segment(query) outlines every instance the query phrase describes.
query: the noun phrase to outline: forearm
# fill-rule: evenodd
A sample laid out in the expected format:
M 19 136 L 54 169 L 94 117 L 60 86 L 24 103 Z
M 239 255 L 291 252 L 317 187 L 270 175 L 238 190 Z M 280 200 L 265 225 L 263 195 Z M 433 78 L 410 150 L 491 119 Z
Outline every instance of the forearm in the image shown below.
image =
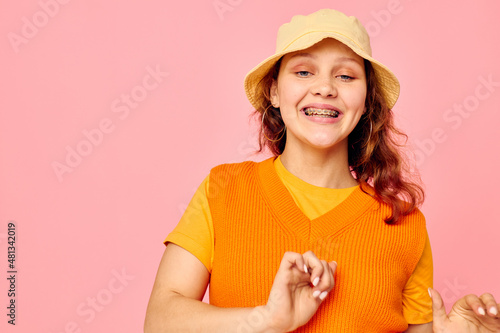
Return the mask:
M 276 333 L 268 327 L 269 317 L 264 306 L 260 306 L 253 308 L 224 308 L 218 307 L 193 299 L 179 295 L 173 295 L 168 298 L 168 302 L 153 301 L 149 304 L 145 322 L 144 331 L 146 333 L 181 332 L 235 332 Z

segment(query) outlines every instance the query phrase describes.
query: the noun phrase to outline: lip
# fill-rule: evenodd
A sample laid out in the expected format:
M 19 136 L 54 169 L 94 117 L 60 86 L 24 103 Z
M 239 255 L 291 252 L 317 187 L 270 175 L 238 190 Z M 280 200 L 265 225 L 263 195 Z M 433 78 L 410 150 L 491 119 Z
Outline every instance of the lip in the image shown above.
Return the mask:
M 333 110 L 339 112 L 339 114 L 342 114 L 342 111 L 336 107 L 333 106 L 329 104 L 317 103 L 310 103 L 301 108 L 301 110 L 299 111 L 303 112 L 305 108 L 311 107 L 312 108 L 324 109 Z
M 300 111 L 300 114 L 306 119 L 309 121 L 320 124 L 334 124 L 338 122 L 342 119 L 343 115 L 343 113 L 338 108 L 333 106 L 329 104 L 317 103 L 306 104 Z M 305 115 L 304 109 L 309 107 L 314 108 L 333 110 L 338 112 L 338 116 L 333 118 L 334 117 L 310 117 Z

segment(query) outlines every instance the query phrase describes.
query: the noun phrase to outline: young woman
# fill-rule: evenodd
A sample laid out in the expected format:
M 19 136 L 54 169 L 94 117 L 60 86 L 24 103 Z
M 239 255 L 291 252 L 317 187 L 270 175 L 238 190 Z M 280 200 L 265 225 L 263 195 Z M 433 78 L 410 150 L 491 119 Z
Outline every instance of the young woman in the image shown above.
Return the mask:
M 417 207 L 423 202 L 423 192 L 419 184 L 410 180 L 398 145 L 400 132 L 393 125 L 392 108 L 399 95 L 399 83 L 391 71 L 372 57 L 368 35 L 358 20 L 331 9 L 324 9 L 307 16 L 297 15 L 279 29 L 276 53 L 260 63 L 245 78 L 246 93 L 262 122 L 261 150 L 266 145 L 276 156 L 258 163 L 248 162 L 218 165 L 203 182 L 175 230 L 164 240 L 167 246 L 160 265 L 147 311 L 145 331 L 218 332 L 500 332 L 499 307 L 491 294 L 466 296 L 457 302 L 448 316 L 445 311 L 439 294 L 432 290 L 432 258 L 424 217 Z M 200 302 L 210 281 L 210 305 Z

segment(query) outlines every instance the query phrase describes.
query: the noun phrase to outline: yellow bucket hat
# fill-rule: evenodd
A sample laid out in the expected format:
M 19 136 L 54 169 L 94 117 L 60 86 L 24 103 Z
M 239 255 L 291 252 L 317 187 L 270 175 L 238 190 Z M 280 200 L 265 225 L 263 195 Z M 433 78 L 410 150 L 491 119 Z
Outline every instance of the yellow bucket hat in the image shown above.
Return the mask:
M 399 81 L 393 73 L 385 66 L 373 58 L 368 34 L 366 30 L 356 17 L 352 16 L 348 17 L 344 13 L 331 9 L 322 9 L 307 16 L 301 15 L 293 16 L 290 22 L 282 25 L 278 31 L 275 54 L 262 61 L 247 74 L 244 80 L 244 86 L 246 94 L 251 104 L 258 110 L 259 102 L 262 97 L 261 93 L 257 88 L 259 82 L 282 56 L 288 53 L 305 49 L 328 37 L 334 38 L 350 48 L 361 57 L 371 62 L 375 72 L 387 105 L 391 110 L 398 98 L 400 89 Z

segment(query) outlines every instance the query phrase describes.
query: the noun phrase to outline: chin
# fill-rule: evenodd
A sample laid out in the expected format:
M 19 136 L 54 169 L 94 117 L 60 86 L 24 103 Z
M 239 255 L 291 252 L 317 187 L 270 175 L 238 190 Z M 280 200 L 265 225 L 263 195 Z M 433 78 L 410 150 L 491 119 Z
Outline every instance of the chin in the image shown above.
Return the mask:
M 307 142 L 311 148 L 320 149 L 331 149 L 341 147 L 345 144 L 345 140 L 341 140 L 341 139 L 336 137 L 334 138 L 329 137 L 331 138 L 318 138 L 310 140 L 307 141 Z
M 314 142 L 309 142 L 309 146 L 312 148 L 319 149 L 330 149 L 341 146 L 340 145 L 340 142 L 324 142 L 312 141 Z

